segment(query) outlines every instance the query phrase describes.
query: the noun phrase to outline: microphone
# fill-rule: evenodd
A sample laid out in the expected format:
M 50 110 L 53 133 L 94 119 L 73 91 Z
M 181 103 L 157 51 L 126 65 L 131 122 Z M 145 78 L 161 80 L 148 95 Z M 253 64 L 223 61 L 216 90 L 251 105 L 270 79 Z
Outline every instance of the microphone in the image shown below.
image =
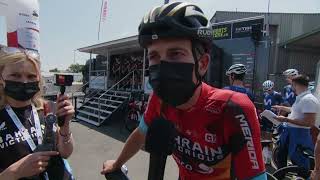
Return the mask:
M 167 120 L 162 117 L 161 117 L 152 121 L 152 122 L 147 131 L 145 147 L 146 151 L 150 153 L 148 180 L 163 180 L 167 156 L 172 154 L 175 145 L 175 141 L 174 140 L 177 134 L 174 124 L 168 120 Z
M 43 140 L 42 144 L 39 144 L 35 150 L 35 152 L 51 151 L 55 151 L 57 150 L 56 143 L 56 128 L 57 118 L 55 114 L 56 109 L 55 108 L 55 103 L 51 101 L 48 101 L 44 106 L 45 130 L 44 128 Z M 32 177 L 38 180 L 43 179 L 48 179 L 45 177 L 48 177 L 48 173 L 53 174 L 49 172 L 51 172 L 53 167 L 59 171 L 59 167 L 55 166 L 55 162 L 57 161 L 59 156 L 55 156 L 50 158 L 49 163 L 47 167 L 45 172 L 40 173 L 39 176 Z M 55 178 L 57 179 L 61 179 L 61 178 L 57 172 L 55 177 L 59 177 L 60 177 L 60 178 Z
M 56 75 L 56 79 L 55 86 L 60 86 L 60 94 L 63 95 L 64 95 L 66 88 L 66 86 L 72 86 L 73 80 L 73 75 L 57 74 Z M 60 127 L 64 125 L 65 121 L 65 117 L 63 116 L 59 117 L 58 118 L 58 126 Z
M 58 119 L 57 123 L 58 121 L 58 126 L 61 127 L 64 125 L 65 121 L 65 117 L 64 116 L 59 116 Z M 60 95 L 64 95 L 66 87 L 64 86 L 60 86 Z
M 55 114 L 56 110 L 56 106 L 55 102 L 51 101 L 48 101 L 48 102 L 44 104 L 44 120 L 45 126 L 44 131 L 42 144 L 38 145 L 35 151 L 37 152 L 46 151 L 55 151 L 57 150 L 56 143 L 56 129 L 57 129 L 56 125 L 57 121 L 57 117 Z

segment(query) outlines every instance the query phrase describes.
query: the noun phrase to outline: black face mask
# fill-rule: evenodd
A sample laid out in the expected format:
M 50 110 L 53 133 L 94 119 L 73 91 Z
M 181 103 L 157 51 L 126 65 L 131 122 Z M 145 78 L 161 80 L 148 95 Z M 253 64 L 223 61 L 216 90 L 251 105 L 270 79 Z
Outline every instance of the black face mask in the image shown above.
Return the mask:
M 193 82 L 193 74 L 194 64 L 190 63 L 173 63 L 165 61 L 161 61 L 161 64 L 149 66 L 150 77 L 149 81 L 153 89 L 156 94 L 160 98 L 165 102 L 175 107 L 183 104 L 187 102 L 193 95 L 196 89 L 200 84 L 199 82 L 197 85 Z
M 25 101 L 30 99 L 40 90 L 39 87 L 39 83 L 38 81 L 34 82 L 23 83 L 21 82 L 11 81 L 5 80 L 5 90 L 4 88 L 5 94 L 14 99 L 20 101 Z

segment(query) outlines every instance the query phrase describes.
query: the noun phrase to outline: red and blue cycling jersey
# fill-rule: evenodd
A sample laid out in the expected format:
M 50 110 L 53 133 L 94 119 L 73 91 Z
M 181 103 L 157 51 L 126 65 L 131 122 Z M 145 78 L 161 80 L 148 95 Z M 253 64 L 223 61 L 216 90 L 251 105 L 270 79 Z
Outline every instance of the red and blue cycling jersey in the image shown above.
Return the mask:
M 148 106 L 144 115 L 144 118 L 140 124 L 139 128 L 143 132 L 142 124 L 150 125 L 152 120 L 160 116 L 160 108 L 162 116 L 174 123 L 179 135 L 175 138 L 176 148 L 173 154 L 175 160 L 179 167 L 179 175 L 181 180 L 209 180 L 246 179 L 250 179 L 259 176 L 265 172 L 260 141 L 260 129 L 254 105 L 245 94 L 224 90 L 214 88 L 202 83 L 200 96 L 194 106 L 187 110 L 182 110 L 169 106 L 161 107 L 161 100 L 154 94 L 151 95 Z

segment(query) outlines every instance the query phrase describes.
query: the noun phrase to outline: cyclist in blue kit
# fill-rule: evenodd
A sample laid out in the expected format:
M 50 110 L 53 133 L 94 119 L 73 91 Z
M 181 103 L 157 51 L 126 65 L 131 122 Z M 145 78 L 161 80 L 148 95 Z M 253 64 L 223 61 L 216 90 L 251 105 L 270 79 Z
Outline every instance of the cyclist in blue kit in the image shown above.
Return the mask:
M 272 106 L 277 105 L 279 105 L 283 103 L 283 99 L 282 98 L 281 93 L 278 92 L 274 90 L 274 82 L 270 81 L 272 80 L 268 80 L 263 83 L 263 89 L 265 93 L 264 94 L 264 108 L 265 110 L 269 110 L 274 111 L 276 113 L 274 110 L 272 110 Z
M 252 102 L 254 102 L 254 97 L 251 91 L 248 89 L 244 87 L 244 82 L 245 75 L 247 71 L 245 65 L 241 64 L 235 64 L 231 66 L 230 67 L 226 72 L 226 74 L 229 78 L 230 86 L 227 86 L 222 89 L 227 89 L 233 91 L 242 93 L 247 95 Z
M 294 69 L 287 69 L 287 70 L 283 72 L 283 74 L 286 78 L 286 80 L 288 84 L 284 87 L 283 92 L 284 103 L 289 104 L 291 106 L 293 105 L 296 99 L 296 96 L 292 88 L 292 79 L 298 75 L 300 75 L 299 74 L 298 70 Z
M 274 91 L 274 82 L 270 81 L 272 80 L 267 80 L 262 84 L 264 93 L 264 110 L 270 110 L 277 114 L 277 112 L 271 108 L 273 107 L 271 106 L 279 105 L 283 103 L 283 99 L 282 98 L 281 93 Z M 261 123 L 263 132 L 264 131 L 271 131 L 271 130 L 273 126 L 272 122 L 263 117 L 262 118 Z

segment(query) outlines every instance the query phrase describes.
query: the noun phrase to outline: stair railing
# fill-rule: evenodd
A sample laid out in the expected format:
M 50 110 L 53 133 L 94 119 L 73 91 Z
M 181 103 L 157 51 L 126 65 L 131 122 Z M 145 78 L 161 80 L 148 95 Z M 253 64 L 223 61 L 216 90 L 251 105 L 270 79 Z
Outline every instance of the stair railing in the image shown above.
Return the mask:
M 106 94 L 115 88 L 121 83 L 125 80 L 126 80 L 131 77 L 132 77 L 132 81 L 134 85 L 135 80 L 134 82 L 135 78 L 134 80 L 135 76 L 135 71 L 136 71 L 138 70 L 134 70 L 130 72 L 120 80 L 112 86 L 98 97 L 98 111 L 99 109 L 98 116 L 99 114 L 98 122 L 100 125 L 101 121 L 101 98 Z M 133 88 L 133 85 L 132 86 Z

